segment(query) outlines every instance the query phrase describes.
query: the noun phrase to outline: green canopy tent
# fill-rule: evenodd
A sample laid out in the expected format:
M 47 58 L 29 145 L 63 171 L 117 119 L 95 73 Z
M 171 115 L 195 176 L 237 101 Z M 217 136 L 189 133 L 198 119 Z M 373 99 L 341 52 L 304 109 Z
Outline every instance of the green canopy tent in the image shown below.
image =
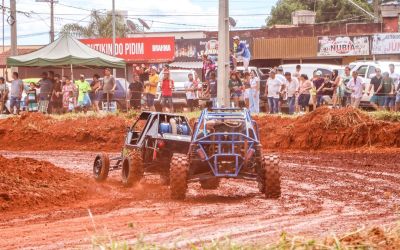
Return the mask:
M 125 71 L 125 79 L 126 77 L 126 64 L 124 60 L 119 58 L 108 55 L 97 51 L 93 49 L 67 34 L 63 34 L 54 42 L 38 50 L 31 53 L 18 56 L 12 56 L 7 58 L 7 67 L 58 67 L 62 69 L 62 75 L 64 75 L 64 68 L 70 68 L 71 72 L 71 78 L 74 80 L 73 67 L 96 68 L 102 67 L 115 68 L 123 68 Z M 125 80 L 125 97 L 127 100 L 127 84 Z
M 123 59 L 118 58 L 104 54 L 93 49 L 67 34 L 63 34 L 54 42 L 38 50 L 28 54 L 17 56 L 12 56 L 7 58 L 7 66 L 16 67 L 22 66 L 29 67 L 70 67 L 74 66 L 83 67 L 98 67 L 121 68 L 125 68 L 126 65 Z

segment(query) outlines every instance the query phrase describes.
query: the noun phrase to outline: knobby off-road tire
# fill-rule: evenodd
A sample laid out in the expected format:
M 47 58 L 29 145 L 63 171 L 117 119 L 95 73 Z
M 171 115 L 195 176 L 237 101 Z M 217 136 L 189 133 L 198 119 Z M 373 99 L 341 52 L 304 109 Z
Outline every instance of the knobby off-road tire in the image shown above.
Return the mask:
M 279 198 L 281 194 L 281 187 L 280 172 L 279 167 L 280 161 L 278 156 L 274 155 L 270 155 L 266 156 L 263 156 L 263 160 L 264 180 L 264 190 L 266 198 Z
M 122 182 L 125 187 L 130 187 L 138 183 L 139 183 L 143 176 L 144 172 L 142 158 L 140 155 L 134 152 L 129 155 L 123 159 L 122 164 Z
M 103 153 L 96 155 L 93 165 L 93 171 L 94 179 L 99 182 L 101 182 L 107 179 L 109 171 L 110 163 L 108 155 L 104 153 Z
M 189 163 L 187 155 L 183 154 L 179 154 L 175 153 L 177 154 L 173 154 L 171 161 L 170 168 L 170 184 L 171 198 L 177 200 L 182 200 L 185 198 L 187 189 L 188 188 L 187 181 L 188 175 Z
M 219 187 L 220 179 L 218 178 L 211 178 L 213 179 L 209 179 L 200 181 L 200 182 L 202 189 L 206 189 L 211 190 L 217 189 Z

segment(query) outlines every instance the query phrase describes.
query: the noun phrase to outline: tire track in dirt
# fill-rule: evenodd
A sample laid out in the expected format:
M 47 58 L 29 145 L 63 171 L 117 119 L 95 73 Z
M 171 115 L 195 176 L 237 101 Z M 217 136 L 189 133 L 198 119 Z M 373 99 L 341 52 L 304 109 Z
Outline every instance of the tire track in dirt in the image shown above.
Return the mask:
M 95 233 L 90 219 L 87 214 L 87 207 L 93 212 L 98 235 L 111 237 L 116 240 L 125 240 L 132 243 L 143 236 L 143 240 L 167 246 L 182 246 L 209 241 L 228 236 L 234 241 L 259 243 L 275 241 L 283 230 L 293 234 L 322 237 L 334 233 L 343 233 L 363 225 L 384 225 L 392 223 L 398 219 L 397 211 L 400 206 L 400 186 L 397 160 L 396 153 L 384 155 L 371 153 L 353 154 L 346 152 L 320 153 L 288 153 L 281 153 L 282 162 L 282 197 L 278 200 L 267 200 L 258 191 L 256 183 L 239 180 L 223 180 L 218 190 L 208 191 L 202 190 L 199 184 L 190 184 L 188 196 L 184 202 L 176 202 L 169 199 L 169 191 L 167 187 L 159 185 L 157 177 L 147 176 L 145 181 L 138 187 L 127 189 L 121 187 L 119 173 L 113 173 L 110 180 L 103 184 L 98 184 L 98 196 L 77 204 L 71 204 L 53 211 L 36 211 L 31 214 L 21 214 L 0 219 L 0 230 L 3 236 L 0 242 L 0 249 L 31 247 L 51 249 L 78 247 L 85 248 L 90 246 L 92 237 Z M 45 152 L 47 158 L 55 164 L 76 172 L 81 172 L 90 175 L 93 153 L 63 151 L 59 152 Z M 19 156 L 24 152 L 2 152 L 6 157 Z M 73 155 L 73 163 L 66 164 L 65 155 Z M 43 157 L 40 152 L 31 157 Z

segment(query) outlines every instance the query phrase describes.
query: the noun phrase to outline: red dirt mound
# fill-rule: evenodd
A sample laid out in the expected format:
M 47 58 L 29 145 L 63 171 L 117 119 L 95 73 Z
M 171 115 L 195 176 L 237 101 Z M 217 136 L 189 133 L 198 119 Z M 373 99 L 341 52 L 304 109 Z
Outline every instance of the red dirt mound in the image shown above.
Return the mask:
M 400 147 L 400 123 L 395 123 L 375 120 L 367 115 L 358 110 L 352 108 L 340 109 L 331 109 L 322 107 L 313 112 L 297 118 L 293 119 L 271 116 L 255 118 L 258 122 L 261 140 L 264 149 L 346 149 L 372 146 L 389 147 Z
M 45 161 L 39 161 L 29 158 L 17 158 L 7 159 L 0 155 L 0 211 L 20 210 L 66 204 L 81 198 L 88 192 L 89 182 L 84 178 L 57 167 L 50 163 Z
M 125 119 L 115 116 L 74 118 L 60 120 L 36 113 L 30 113 L 17 117 L 0 120 L 0 143 L 2 149 L 15 150 L 60 150 L 64 149 L 85 150 L 99 150 L 118 151 L 122 145 L 127 124 Z

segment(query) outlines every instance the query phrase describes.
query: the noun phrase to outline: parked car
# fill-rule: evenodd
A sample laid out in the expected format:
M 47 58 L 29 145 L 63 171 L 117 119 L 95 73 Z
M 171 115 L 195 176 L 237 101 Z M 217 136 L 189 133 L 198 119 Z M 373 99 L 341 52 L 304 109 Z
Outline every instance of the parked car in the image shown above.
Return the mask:
M 122 110 L 126 109 L 127 105 L 127 99 L 128 95 L 127 90 L 129 86 L 129 82 L 124 78 L 116 78 L 116 87 L 113 100 L 114 99 L 116 101 L 117 107 L 118 110 Z M 91 78 L 87 79 L 85 79 L 87 82 L 91 83 L 93 79 Z M 99 80 L 101 81 L 104 79 L 100 78 Z
M 382 72 L 389 72 L 389 64 L 394 64 L 395 66 L 395 72 L 399 73 L 400 75 L 400 62 L 388 61 L 356 61 L 349 64 L 349 66 L 353 73 L 353 71 L 357 71 L 359 76 L 363 78 L 363 79 L 366 84 L 366 90 L 370 89 L 369 88 L 370 83 L 371 79 L 375 76 L 375 70 L 376 68 L 380 68 Z M 361 106 L 369 106 L 369 104 L 371 96 L 367 95 L 365 92 L 361 100 Z
M 336 69 L 339 71 L 339 75 L 342 75 L 344 72 L 344 66 L 325 64 L 300 64 L 301 66 L 301 71 L 299 71 L 303 74 L 306 74 L 311 79 L 314 73 L 314 72 L 318 71 L 318 70 L 322 72 L 322 75 L 331 74 L 332 74 L 333 70 Z M 284 65 L 279 65 L 283 68 L 284 72 L 289 72 L 294 73 L 296 70 L 296 66 L 299 64 L 282 64 Z
M 170 71 L 169 69 L 170 75 L 170 79 L 174 81 L 174 89 L 172 94 L 173 100 L 173 105 L 176 106 L 185 106 L 187 105 L 186 98 L 186 93 L 184 88 L 184 84 L 188 81 L 188 74 L 190 73 L 195 74 L 194 70 L 188 69 L 171 69 Z M 158 86 L 157 91 L 155 102 L 155 106 L 159 106 L 161 101 L 161 84 L 163 77 L 164 74 L 162 70 L 159 75 L 160 82 Z

